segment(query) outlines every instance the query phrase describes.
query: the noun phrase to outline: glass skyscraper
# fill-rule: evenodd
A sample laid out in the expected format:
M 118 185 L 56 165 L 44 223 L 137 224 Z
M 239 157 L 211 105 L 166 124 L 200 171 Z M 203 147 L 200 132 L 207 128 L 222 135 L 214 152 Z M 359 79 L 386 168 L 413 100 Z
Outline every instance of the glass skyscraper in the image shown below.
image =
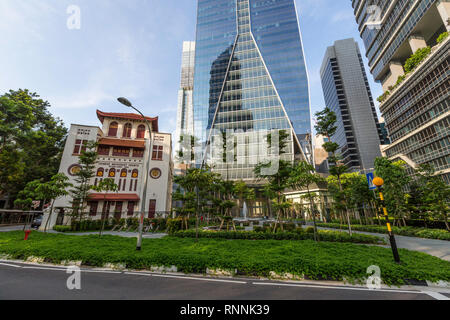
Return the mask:
M 194 132 L 203 148 L 209 144 L 211 129 L 223 132 L 231 130 L 236 131 L 236 142 L 237 156 L 234 162 L 225 164 L 215 164 L 213 169 L 230 179 L 254 180 L 253 168 L 256 163 L 263 161 L 260 143 L 251 138 L 253 133 L 265 130 L 287 130 L 290 134 L 289 141 L 284 158 L 292 160 L 296 157 L 307 159 L 310 155 L 310 140 L 311 128 L 308 81 L 297 14 L 294 0 L 198 0 L 198 13 L 196 43 L 196 55 L 194 85 Z
M 177 124 L 174 142 L 175 146 L 175 163 L 179 164 L 178 153 L 180 150 L 180 138 L 185 135 L 191 136 L 194 134 L 193 108 L 193 83 L 195 60 L 195 42 L 189 41 L 184 41 L 183 44 L 182 60 L 181 75 L 180 88 L 178 92 Z

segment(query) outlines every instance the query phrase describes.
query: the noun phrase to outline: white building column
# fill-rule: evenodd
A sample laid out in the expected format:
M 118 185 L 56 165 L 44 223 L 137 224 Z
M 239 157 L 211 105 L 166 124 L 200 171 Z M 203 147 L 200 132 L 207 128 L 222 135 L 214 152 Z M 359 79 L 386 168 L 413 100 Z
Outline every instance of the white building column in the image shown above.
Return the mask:
M 408 38 L 408 40 L 409 44 L 413 53 L 414 53 L 418 50 L 426 47 L 427 45 L 425 40 L 422 36 L 418 35 L 413 35 Z
M 399 76 L 405 75 L 404 70 L 402 64 L 398 62 L 390 62 L 389 66 L 391 74 L 386 78 L 382 85 L 383 89 L 385 92 L 389 90 L 389 87 L 394 85 L 397 81 Z
M 443 22 L 445 26 L 447 31 L 450 31 L 450 1 L 448 0 L 441 0 L 437 2 L 437 8 Z

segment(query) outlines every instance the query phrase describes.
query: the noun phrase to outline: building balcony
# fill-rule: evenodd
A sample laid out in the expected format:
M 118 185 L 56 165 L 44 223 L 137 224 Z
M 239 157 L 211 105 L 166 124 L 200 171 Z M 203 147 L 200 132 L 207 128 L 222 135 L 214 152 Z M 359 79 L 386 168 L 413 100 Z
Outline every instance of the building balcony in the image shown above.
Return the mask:
M 430 66 L 431 66 L 439 61 L 441 57 L 448 55 L 450 48 L 450 36 L 442 42 L 433 47 L 430 54 L 411 72 L 404 75 L 405 79 L 391 91 L 384 101 L 380 102 L 380 111 L 383 113 L 387 111 L 393 104 L 394 101 L 400 97 L 400 95 L 409 89 L 414 85 L 416 80 L 423 77 L 427 74 L 427 70 L 431 70 Z

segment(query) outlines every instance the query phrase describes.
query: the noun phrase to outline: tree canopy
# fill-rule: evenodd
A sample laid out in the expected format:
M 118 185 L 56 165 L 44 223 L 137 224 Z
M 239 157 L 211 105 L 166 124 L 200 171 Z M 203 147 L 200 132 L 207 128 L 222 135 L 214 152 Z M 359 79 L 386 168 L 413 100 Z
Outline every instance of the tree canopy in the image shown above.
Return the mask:
M 40 98 L 38 94 L 25 90 L 20 89 L 16 91 L 11 90 L 0 97 L 0 193 L 7 194 L 12 200 L 16 199 L 17 195 L 30 182 L 36 180 L 50 181 L 52 177 L 57 173 L 64 147 L 67 131 L 62 121 L 51 114 L 49 110 L 50 104 Z

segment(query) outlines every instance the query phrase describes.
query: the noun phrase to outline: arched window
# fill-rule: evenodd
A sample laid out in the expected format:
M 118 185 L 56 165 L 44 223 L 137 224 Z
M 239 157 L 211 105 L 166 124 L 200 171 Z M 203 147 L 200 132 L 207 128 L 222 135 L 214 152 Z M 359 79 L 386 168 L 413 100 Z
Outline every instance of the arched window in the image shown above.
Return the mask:
M 126 123 L 128 124 L 125 124 L 123 131 L 123 138 L 131 138 L 132 129 L 132 125 L 130 123 Z
M 143 125 L 139 125 L 138 129 L 137 130 L 137 139 L 144 139 L 145 137 L 146 127 Z
M 127 169 L 122 169 L 121 172 L 120 177 L 124 178 L 127 177 Z
M 116 174 L 116 170 L 113 168 L 112 167 L 109 171 L 109 176 L 110 178 L 114 178 Z
M 110 125 L 109 129 L 108 136 L 115 137 L 117 136 L 118 128 L 118 123 L 116 122 L 112 122 Z
M 132 172 L 132 178 L 138 178 L 138 170 L 136 169 L 135 168 Z
M 104 175 L 104 169 L 103 168 L 99 168 L 97 171 L 97 177 L 103 177 Z

